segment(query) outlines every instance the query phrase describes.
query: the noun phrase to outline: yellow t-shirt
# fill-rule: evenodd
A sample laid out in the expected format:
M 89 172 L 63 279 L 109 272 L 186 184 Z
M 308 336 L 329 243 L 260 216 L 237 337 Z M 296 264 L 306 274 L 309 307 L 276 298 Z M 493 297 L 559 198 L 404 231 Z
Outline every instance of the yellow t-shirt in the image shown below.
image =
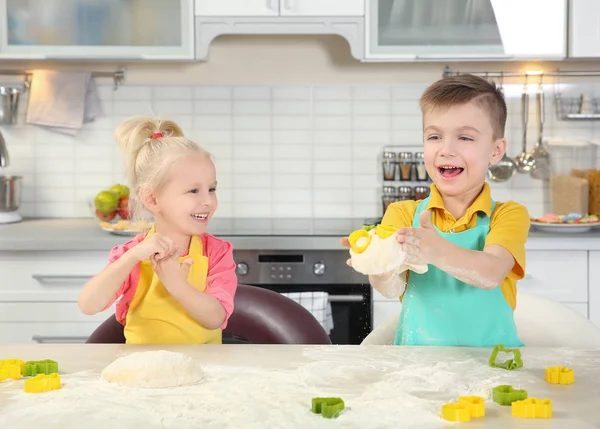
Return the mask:
M 431 212 L 431 221 L 441 232 L 461 232 L 476 226 L 477 212 L 481 211 L 490 216 L 490 230 L 486 238 L 485 245 L 500 245 L 510 252 L 515 259 L 515 263 L 512 270 L 500 285 L 503 295 L 514 310 L 516 306 L 516 282 L 524 277 L 526 260 L 525 247 L 530 225 L 530 219 L 527 209 L 522 205 L 512 201 L 502 203 L 496 202 L 494 212 L 490 214 L 491 210 L 490 189 L 486 182 L 481 192 L 463 216 L 457 220 L 445 209 L 441 195 L 434 184 L 431 185 L 430 200 L 427 207 Z M 411 227 L 419 201 L 410 200 L 393 203 L 387 208 L 381 223 L 398 228 Z

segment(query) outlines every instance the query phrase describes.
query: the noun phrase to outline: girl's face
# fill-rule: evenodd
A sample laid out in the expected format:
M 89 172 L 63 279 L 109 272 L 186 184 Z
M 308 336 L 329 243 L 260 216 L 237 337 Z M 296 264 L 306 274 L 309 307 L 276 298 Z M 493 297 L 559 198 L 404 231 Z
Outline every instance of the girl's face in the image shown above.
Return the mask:
M 165 184 L 155 193 L 155 208 L 157 213 L 174 232 L 190 236 L 204 234 L 208 223 L 218 206 L 216 192 L 217 183 L 215 166 L 209 156 L 193 152 L 175 161 L 169 168 Z

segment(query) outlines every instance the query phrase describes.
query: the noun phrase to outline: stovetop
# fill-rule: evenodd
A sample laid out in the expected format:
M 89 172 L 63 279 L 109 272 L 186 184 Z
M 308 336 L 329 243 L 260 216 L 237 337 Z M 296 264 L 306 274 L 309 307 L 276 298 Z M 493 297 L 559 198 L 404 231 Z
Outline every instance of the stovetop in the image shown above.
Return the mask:
M 356 229 L 360 228 L 364 225 L 368 225 L 378 223 L 379 219 L 345 218 L 215 218 L 210 221 L 208 228 L 208 232 L 215 235 L 224 236 L 334 236 L 341 237 L 346 236 Z

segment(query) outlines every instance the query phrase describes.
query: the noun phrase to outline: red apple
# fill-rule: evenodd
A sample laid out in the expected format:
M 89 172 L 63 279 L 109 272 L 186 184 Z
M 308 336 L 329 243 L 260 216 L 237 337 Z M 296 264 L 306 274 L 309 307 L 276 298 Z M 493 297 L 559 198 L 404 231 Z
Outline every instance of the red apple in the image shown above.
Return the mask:
M 107 213 L 102 213 L 100 210 L 96 209 L 95 213 L 97 218 L 101 220 L 101 221 L 105 221 L 107 222 L 112 220 L 116 217 L 117 211 L 115 211 Z
M 124 220 L 128 220 L 130 218 L 129 213 L 129 198 L 127 197 L 122 197 L 119 201 L 118 207 L 117 210 L 118 215 Z

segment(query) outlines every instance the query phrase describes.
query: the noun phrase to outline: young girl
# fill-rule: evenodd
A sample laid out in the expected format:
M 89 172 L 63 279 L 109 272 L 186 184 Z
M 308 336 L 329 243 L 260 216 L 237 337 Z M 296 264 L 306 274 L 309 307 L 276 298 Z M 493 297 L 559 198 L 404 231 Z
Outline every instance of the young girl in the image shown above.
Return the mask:
M 148 210 L 154 217 L 155 223 L 148 233 L 141 234 L 124 244 L 111 249 L 108 266 L 85 285 L 79 297 L 79 307 L 84 314 L 93 315 L 108 308 L 120 297 L 116 310 L 117 320 L 123 324 L 126 342 L 133 344 L 199 343 L 222 343 L 222 333 L 233 310 L 233 299 L 237 286 L 237 282 L 231 244 L 206 233 L 207 224 L 217 207 L 216 186 L 216 172 L 210 154 L 183 136 L 182 130 L 173 122 L 156 120 L 146 117 L 133 117 L 120 124 L 115 133 L 115 137 L 125 156 L 128 179 L 138 207 Z

